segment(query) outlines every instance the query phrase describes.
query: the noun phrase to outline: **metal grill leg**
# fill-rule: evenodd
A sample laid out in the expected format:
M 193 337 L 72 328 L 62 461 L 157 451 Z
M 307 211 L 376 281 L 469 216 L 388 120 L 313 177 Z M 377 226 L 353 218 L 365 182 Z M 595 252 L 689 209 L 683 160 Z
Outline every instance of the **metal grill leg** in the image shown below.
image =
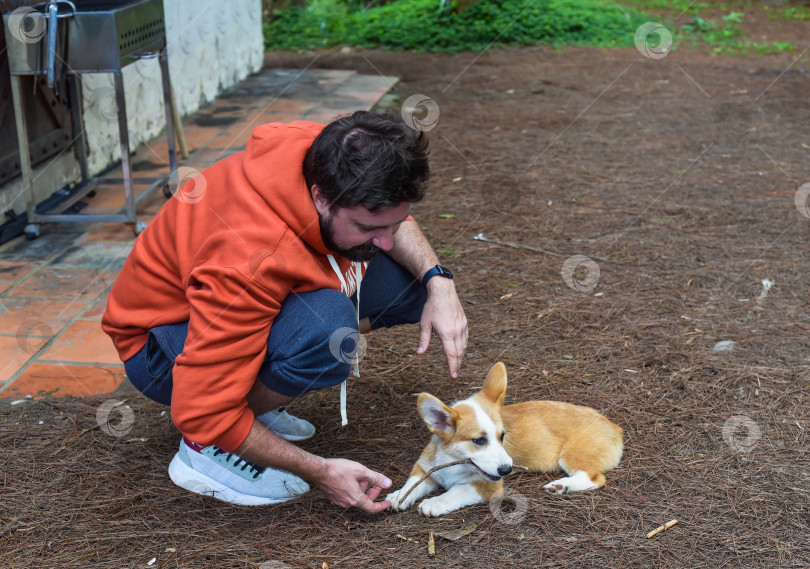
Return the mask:
M 166 130 L 168 138 L 168 146 L 170 166 L 170 172 L 173 173 L 177 170 L 177 162 L 175 144 L 175 134 L 173 126 L 173 113 L 172 109 L 173 103 L 172 97 L 167 54 L 167 50 L 165 48 L 160 51 L 159 60 L 161 70 L 166 120 Z
M 127 222 L 132 223 L 136 222 L 136 216 L 129 151 L 128 126 L 126 111 L 126 102 L 125 98 L 123 77 L 120 70 L 113 73 L 118 115 L 119 132 L 121 151 L 122 172 L 126 203 L 126 212 Z
M 10 76 L 11 82 L 11 88 L 13 105 L 19 150 L 22 179 L 22 186 L 25 197 L 27 210 L 28 222 L 32 224 L 35 220 L 35 210 L 36 200 L 33 182 L 33 175 L 29 150 L 28 134 L 22 100 L 21 82 L 19 76 L 13 74 Z

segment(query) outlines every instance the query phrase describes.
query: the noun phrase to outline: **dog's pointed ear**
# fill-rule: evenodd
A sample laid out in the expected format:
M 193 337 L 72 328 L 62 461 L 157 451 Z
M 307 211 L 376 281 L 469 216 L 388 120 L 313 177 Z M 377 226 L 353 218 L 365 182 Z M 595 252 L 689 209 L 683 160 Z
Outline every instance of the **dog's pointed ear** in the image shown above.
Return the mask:
M 427 393 L 423 393 L 418 396 L 417 407 L 419 413 L 431 432 L 446 440 L 452 437 L 455 433 L 458 415 L 456 411 L 446 405 L 437 398 Z
M 507 383 L 507 375 L 505 365 L 501 362 L 497 362 L 490 370 L 484 382 L 481 392 L 484 397 L 493 403 L 499 406 L 503 405 Z

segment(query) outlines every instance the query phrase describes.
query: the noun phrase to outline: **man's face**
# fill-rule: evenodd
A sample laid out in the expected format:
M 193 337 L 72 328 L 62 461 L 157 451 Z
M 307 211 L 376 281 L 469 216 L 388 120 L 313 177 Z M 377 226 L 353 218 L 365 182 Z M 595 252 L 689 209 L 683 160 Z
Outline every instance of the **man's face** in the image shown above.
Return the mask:
M 316 199 L 316 206 L 318 210 L 321 233 L 324 243 L 331 250 L 352 261 L 363 262 L 370 260 L 379 250 L 388 251 L 393 247 L 393 235 L 398 231 L 400 224 L 410 215 L 411 203 L 404 203 L 374 214 L 362 206 L 357 206 L 350 208 L 340 208 L 330 213 L 327 208 L 319 207 Z

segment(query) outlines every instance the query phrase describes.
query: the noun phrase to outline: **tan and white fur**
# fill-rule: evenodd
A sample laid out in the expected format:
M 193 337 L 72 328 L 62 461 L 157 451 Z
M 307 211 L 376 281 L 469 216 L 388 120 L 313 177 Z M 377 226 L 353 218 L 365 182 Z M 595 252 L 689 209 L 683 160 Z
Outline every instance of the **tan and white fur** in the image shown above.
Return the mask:
M 492 367 L 480 391 L 471 397 L 448 406 L 432 395 L 423 393 L 418 396 L 417 410 L 433 435 L 429 443 L 414 466 L 404 486 L 386 497 L 394 510 L 404 510 L 440 487 L 446 490 L 443 494 L 423 500 L 417 508 L 425 516 L 440 516 L 466 506 L 488 501 L 503 488 L 502 477 L 511 472 L 513 464 L 523 466 L 534 472 L 562 472 L 567 475 L 545 485 L 546 492 L 562 494 L 599 488 L 606 483 L 604 473 L 618 465 L 623 451 L 623 430 L 592 408 L 554 401 L 535 401 L 503 406 L 507 382 L 506 368 L 500 361 Z M 401 504 L 400 499 L 429 471 L 438 465 L 469 458 L 473 464 L 461 464 L 437 470 L 412 491 Z

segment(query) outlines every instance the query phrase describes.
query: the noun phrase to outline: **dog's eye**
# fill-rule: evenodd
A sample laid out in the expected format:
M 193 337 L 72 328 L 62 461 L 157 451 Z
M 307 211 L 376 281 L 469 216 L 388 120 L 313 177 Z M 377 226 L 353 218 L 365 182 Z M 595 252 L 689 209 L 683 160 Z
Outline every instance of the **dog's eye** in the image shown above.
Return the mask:
M 482 436 L 472 440 L 473 443 L 478 446 L 482 446 L 486 445 L 487 441 L 486 436 Z
M 500 436 L 500 441 L 503 442 L 505 437 L 505 432 L 502 432 Z

